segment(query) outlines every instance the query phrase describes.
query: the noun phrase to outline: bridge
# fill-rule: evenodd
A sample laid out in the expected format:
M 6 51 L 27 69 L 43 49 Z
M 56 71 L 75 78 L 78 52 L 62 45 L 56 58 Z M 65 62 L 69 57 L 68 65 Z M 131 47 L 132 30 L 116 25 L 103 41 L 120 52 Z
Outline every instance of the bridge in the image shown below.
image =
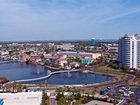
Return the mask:
M 18 82 L 22 83 L 26 82 L 30 82 L 37 81 L 49 78 L 50 76 L 56 74 L 60 73 L 73 72 L 80 71 L 76 69 L 77 70 L 72 70 L 58 71 L 52 72 L 50 73 L 46 76 L 32 79 L 27 79 L 21 80 L 11 81 L 5 84 L 5 85 L 8 84 Z

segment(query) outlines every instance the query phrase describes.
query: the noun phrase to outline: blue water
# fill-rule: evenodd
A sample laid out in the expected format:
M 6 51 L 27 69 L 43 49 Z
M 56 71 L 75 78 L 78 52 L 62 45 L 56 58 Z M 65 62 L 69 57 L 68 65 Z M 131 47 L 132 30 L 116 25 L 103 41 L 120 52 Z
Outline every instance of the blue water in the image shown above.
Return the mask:
M 46 81 L 50 84 L 64 84 L 62 85 L 67 84 L 65 85 L 72 84 L 88 84 L 99 83 L 107 81 L 111 79 L 111 77 L 101 75 L 89 73 L 72 72 L 72 73 L 67 74 L 69 73 L 62 73 L 53 75 Z
M 45 70 L 45 68 L 43 66 L 30 64 L 20 63 L 6 63 L 8 64 L 4 63 L 6 64 L 0 64 L 0 77 L 5 77 L 10 80 L 12 81 L 17 80 L 25 79 L 29 79 L 41 77 L 47 75 L 47 70 Z
M 9 63 L 5 64 L 0 64 L 0 77 L 5 77 L 12 81 L 19 80 L 27 79 L 31 79 L 45 76 L 47 75 L 47 71 L 49 71 L 43 67 L 44 66 L 30 64 L 18 63 Z M 56 84 L 62 85 L 66 84 L 64 85 L 79 84 L 86 84 L 99 83 L 107 81 L 111 79 L 111 77 L 102 75 L 95 74 L 89 73 L 72 72 L 70 73 L 62 73 L 51 75 L 51 77 L 47 79 L 43 80 L 36 81 L 32 82 L 26 82 L 28 83 L 43 84 L 41 83 Z

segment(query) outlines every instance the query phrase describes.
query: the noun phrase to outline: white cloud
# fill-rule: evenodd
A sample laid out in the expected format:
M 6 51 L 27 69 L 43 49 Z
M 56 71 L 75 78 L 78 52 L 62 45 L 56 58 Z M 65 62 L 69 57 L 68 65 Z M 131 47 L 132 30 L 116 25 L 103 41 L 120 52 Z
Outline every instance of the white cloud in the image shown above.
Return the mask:
M 34 39 L 57 39 L 66 38 L 64 39 L 70 38 L 75 35 L 76 38 L 80 38 L 91 37 L 90 34 L 95 33 L 100 33 L 100 27 L 103 27 L 102 22 L 104 22 L 110 20 L 116 19 L 129 15 L 136 13 L 140 11 L 139 9 L 133 10 L 131 8 L 127 8 L 127 9 L 120 4 L 120 0 L 45 0 L 47 1 L 39 0 L 0 0 L 0 35 L 3 40 L 20 40 L 25 39 L 23 40 Z M 89 36 L 82 36 L 82 37 L 79 35 L 87 35 L 85 34 L 89 34 Z M 108 34 L 110 32 L 106 32 L 106 30 L 101 30 Z
M 114 16 L 108 17 L 110 18 L 104 19 L 107 21 L 108 20 L 112 20 L 122 18 L 126 16 L 136 14 L 134 13 L 139 13 L 140 12 L 140 8 L 135 9 L 131 10 L 130 10 L 126 12 L 118 14 Z

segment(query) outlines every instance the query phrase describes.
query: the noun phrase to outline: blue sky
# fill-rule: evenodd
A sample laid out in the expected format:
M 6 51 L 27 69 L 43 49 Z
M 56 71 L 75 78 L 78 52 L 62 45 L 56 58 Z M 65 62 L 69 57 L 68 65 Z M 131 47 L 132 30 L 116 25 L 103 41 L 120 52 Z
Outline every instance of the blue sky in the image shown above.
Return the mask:
M 0 41 L 11 41 L 15 40 L 19 41 L 26 40 L 58 40 L 89 39 L 93 37 L 99 39 L 114 39 L 124 35 L 125 34 L 131 34 L 140 33 L 140 0 L 0 0 Z

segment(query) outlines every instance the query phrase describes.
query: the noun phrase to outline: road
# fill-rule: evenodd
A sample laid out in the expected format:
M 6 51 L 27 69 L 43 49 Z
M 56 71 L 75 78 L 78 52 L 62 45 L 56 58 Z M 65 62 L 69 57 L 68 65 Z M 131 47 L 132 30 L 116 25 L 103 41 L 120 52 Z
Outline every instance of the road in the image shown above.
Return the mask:
M 50 96 L 50 105 L 57 105 L 56 98 L 56 94 L 55 93 L 51 93 Z

